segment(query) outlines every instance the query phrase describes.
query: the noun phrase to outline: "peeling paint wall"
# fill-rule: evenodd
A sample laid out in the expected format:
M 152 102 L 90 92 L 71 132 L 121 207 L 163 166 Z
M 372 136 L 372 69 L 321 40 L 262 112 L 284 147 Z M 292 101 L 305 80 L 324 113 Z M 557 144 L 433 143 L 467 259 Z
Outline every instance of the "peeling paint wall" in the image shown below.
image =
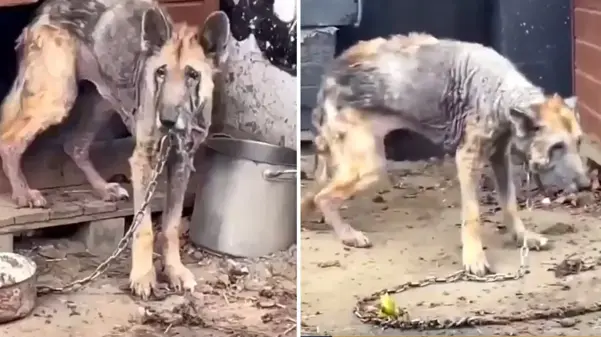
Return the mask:
M 294 64 L 294 76 L 288 71 L 282 70 L 265 57 L 258 44 L 255 36 L 252 32 L 246 39 L 239 41 L 233 37 L 230 41 L 228 61 L 222 74 L 223 85 L 221 90 L 219 112 L 222 121 L 243 131 L 257 135 L 263 141 L 297 149 L 297 87 L 296 64 Z M 292 24 L 293 28 L 290 38 L 296 43 L 296 0 L 274 0 L 273 10 L 280 20 Z M 253 25 L 252 18 L 248 24 Z M 234 16 L 229 20 L 236 20 Z M 296 58 L 296 49 L 293 56 Z

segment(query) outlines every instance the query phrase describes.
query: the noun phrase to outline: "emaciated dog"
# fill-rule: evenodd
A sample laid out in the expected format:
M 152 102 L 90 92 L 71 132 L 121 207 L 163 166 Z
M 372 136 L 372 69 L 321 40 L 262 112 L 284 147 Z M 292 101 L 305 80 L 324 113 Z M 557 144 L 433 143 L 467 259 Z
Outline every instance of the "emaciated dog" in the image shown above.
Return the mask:
M 529 248 L 548 248 L 548 239 L 526 229 L 519 215 L 509 155 L 512 147 L 526 158 L 529 171 L 538 175 L 558 169 L 566 181 L 573 182 L 582 188 L 590 184 L 584 163 L 578 153 L 582 132 L 572 106 L 557 95 L 545 96 L 542 89 L 534 85 L 508 60 L 492 49 L 479 44 L 436 38 L 428 34 L 413 33 L 359 42 L 338 57 L 324 77 L 312 118 L 317 132 L 314 142 L 316 149 L 315 186 L 303 199 L 301 212 L 306 213 L 316 205 L 344 244 L 357 247 L 368 247 L 372 244 L 365 235 L 344 222 L 339 213 L 341 203 L 378 181 L 386 166 L 383 137 L 393 129 L 408 129 L 423 135 L 455 157 L 461 192 L 463 263 L 466 270 L 479 276 L 492 271 L 483 249 L 477 191 L 481 168 L 485 162 L 490 163 L 495 177 L 499 203 L 503 210 L 504 220 L 521 246 L 525 236 Z
M 226 47 L 229 36 L 229 20 L 223 12 L 212 13 L 200 29 L 174 24 L 154 0 L 46 0 L 35 17 L 24 30 L 18 42 L 19 62 L 18 75 L 10 92 L 3 102 L 0 126 L 0 154 L 5 172 L 11 182 L 14 199 L 19 206 L 45 207 L 46 201 L 40 192 L 29 187 L 20 168 L 21 155 L 40 132 L 62 121 L 74 106 L 85 107 L 82 118 L 65 144 L 65 150 L 84 173 L 92 187 L 107 201 L 128 197 L 126 190 L 115 183 L 109 183 L 100 176 L 89 159 L 88 150 L 96 135 L 109 120 L 112 110 L 116 110 L 135 139 L 136 145 L 130 161 L 133 187 L 134 211 L 139 212 L 157 157 L 157 141 L 168 131 L 178 134 L 184 141 L 183 151 L 174 151 L 166 164 L 168 185 L 162 224 L 165 245 L 163 255 L 165 272 L 172 286 L 178 290 L 195 288 L 195 277 L 180 261 L 178 230 L 185 192 L 192 167 L 187 159 L 191 157 L 204 139 L 210 123 L 214 83 L 213 76 L 227 56 Z M 130 281 L 133 293 L 148 299 L 156 283 L 156 273 L 153 264 L 153 233 L 150 216 L 151 210 L 147 208 L 133 239 Z M 78 82 L 91 82 L 95 87 L 95 93 L 78 95 Z

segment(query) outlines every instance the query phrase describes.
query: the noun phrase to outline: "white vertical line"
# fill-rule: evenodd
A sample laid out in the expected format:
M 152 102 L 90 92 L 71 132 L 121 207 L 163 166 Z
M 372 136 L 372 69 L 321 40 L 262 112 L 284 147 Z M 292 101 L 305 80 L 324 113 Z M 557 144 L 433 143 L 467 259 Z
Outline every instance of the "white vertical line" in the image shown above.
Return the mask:
M 301 267 L 301 251 L 300 247 L 301 243 L 301 225 L 300 208 L 299 206 L 301 198 L 301 141 L 301 70 L 301 39 L 300 35 L 301 9 L 301 0 L 292 0 L 295 1 L 296 15 L 296 50 L 297 54 L 296 63 L 296 70 L 297 74 L 296 79 L 297 88 L 296 93 L 296 122 L 297 174 L 297 184 L 296 188 L 297 192 L 297 205 L 296 209 L 297 225 L 297 241 L 296 248 L 297 266 L 296 279 L 297 311 L 296 323 L 297 325 L 297 336 L 300 336 L 301 332 Z

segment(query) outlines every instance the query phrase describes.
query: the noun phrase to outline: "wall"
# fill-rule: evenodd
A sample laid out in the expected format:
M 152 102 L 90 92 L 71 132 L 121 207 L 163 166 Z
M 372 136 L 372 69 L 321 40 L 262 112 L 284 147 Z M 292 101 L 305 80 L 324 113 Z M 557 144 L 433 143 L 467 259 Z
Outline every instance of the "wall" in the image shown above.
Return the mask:
M 574 32 L 574 81 L 575 93 L 579 98 L 578 105 L 583 129 L 588 135 L 593 136 L 599 141 L 601 140 L 601 95 L 601 68 L 598 61 L 601 60 L 601 22 L 601 2 L 596 0 L 573 0 L 574 12 L 573 28 Z
M 229 59 L 221 76 L 224 83 L 214 118 L 214 123 L 225 123 L 238 129 L 255 135 L 263 141 L 296 149 L 297 120 L 296 107 L 297 103 L 296 46 L 296 5 L 294 0 L 222 0 L 220 6 L 230 18 L 232 36 L 229 47 Z

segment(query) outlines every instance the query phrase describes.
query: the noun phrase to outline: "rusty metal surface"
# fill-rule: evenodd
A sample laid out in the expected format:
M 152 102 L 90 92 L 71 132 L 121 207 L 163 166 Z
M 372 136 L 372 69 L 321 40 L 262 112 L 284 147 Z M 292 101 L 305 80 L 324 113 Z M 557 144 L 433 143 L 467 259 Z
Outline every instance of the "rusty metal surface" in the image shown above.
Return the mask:
M 164 6 L 174 22 L 186 22 L 191 25 L 202 25 L 207 17 L 210 13 L 219 9 L 219 5 L 218 0 L 205 0 L 195 1 L 191 0 L 183 1 L 175 1 L 171 0 L 169 1 L 161 0 L 160 3 Z

